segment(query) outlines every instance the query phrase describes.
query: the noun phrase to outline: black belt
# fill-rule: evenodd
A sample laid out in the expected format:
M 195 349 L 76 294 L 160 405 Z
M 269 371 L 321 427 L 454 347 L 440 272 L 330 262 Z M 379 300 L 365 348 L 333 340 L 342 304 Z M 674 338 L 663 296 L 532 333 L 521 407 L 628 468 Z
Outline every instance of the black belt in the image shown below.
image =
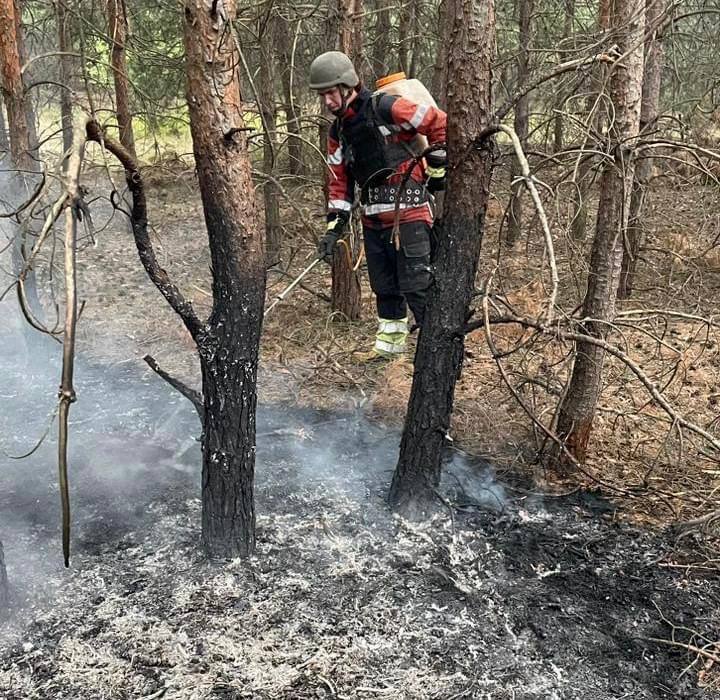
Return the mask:
M 363 203 L 365 204 L 386 203 L 395 203 L 399 200 L 400 204 L 418 205 L 428 201 L 428 197 L 426 189 L 421 183 L 414 183 L 403 190 L 399 190 L 398 186 L 387 185 L 373 186 L 367 188 Z

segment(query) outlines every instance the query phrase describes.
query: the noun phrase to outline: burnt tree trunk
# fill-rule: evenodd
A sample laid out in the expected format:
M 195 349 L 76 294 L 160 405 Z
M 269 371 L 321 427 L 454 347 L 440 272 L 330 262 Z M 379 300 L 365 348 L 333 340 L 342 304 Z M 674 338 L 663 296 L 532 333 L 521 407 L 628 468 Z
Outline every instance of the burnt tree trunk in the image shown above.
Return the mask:
M 352 226 L 345 238 L 346 244 L 337 246 L 332 263 L 332 310 L 340 313 L 349 320 L 358 320 L 361 314 L 361 289 L 359 272 L 353 269 L 352 255 L 359 245 L 359 237 Z M 362 8 L 361 0 L 339 0 L 339 15 L 340 19 L 339 36 L 339 49 L 345 53 L 352 59 L 362 76 L 360 65 L 362 61 L 362 25 L 360 15 Z
M 4 618 L 7 614 L 9 609 L 9 588 L 4 557 L 4 552 L 2 543 L 0 540 L 0 620 Z
M 135 157 L 135 145 L 132 124 L 132 112 L 130 104 L 130 92 L 125 49 L 127 38 L 127 17 L 125 0 L 107 0 L 108 34 L 111 41 L 111 67 L 114 81 L 116 114 L 119 130 L 120 141 L 130 154 Z
M 455 0 L 453 12 L 448 15 L 450 43 L 448 47 L 448 74 L 454 76 L 448 85 L 448 140 L 449 163 L 443 218 L 436 224 L 440 231 L 433 283 L 417 348 L 413 381 L 400 448 L 399 460 L 393 477 L 389 495 L 389 502 L 407 516 L 420 515 L 426 511 L 440 481 L 443 442 L 449 430 L 455 389 L 464 353 L 464 329 L 473 292 L 481 245 L 491 172 L 491 146 L 483 141 L 479 147 L 472 146 L 491 121 L 491 63 L 495 55 L 495 21 L 493 0 Z
M 268 177 L 263 186 L 265 225 L 266 266 L 274 265 L 280 261 L 281 229 L 278 186 L 273 182 L 277 150 L 276 128 L 277 116 L 275 94 L 276 78 L 274 45 L 275 34 L 272 30 L 275 23 L 275 11 L 272 5 L 259 21 L 260 52 L 258 96 L 264 129 L 263 152 L 263 171 Z
M 642 100 L 640 118 L 640 132 L 643 133 L 654 126 L 658 116 L 664 57 L 664 51 L 658 25 L 666 10 L 666 0 L 657 0 L 646 5 L 646 27 L 653 32 L 645 38 L 645 63 L 642 90 Z M 643 228 L 642 216 L 646 189 L 652 176 L 653 160 L 646 156 L 638 160 L 635 170 L 627 231 L 627 235 L 624 239 L 624 248 L 618 296 L 622 299 L 630 298 L 633 290 L 638 259 L 643 241 Z
M 534 0 L 519 0 L 518 5 L 519 40 L 517 59 L 517 84 L 520 88 L 528 82 L 531 34 L 531 24 Z M 513 246 L 520 236 L 522 227 L 522 193 L 524 189 L 523 181 L 519 179 L 511 186 L 511 196 L 508 211 L 508 216 L 505 240 L 508 246 Z M 517 100 L 514 111 L 514 129 L 519 138 L 524 151 L 526 150 L 529 127 L 529 111 L 530 103 L 529 94 L 525 94 Z M 511 170 L 511 184 L 521 173 L 518 162 L 514 158 Z
M 63 150 L 68 153 L 72 147 L 73 139 L 72 106 L 70 89 L 71 73 L 69 56 L 63 55 L 71 51 L 71 45 L 68 28 L 70 19 L 66 10 L 65 2 L 61 0 L 56 6 L 56 17 L 58 33 L 58 48 L 61 53 L 59 57 L 60 65 L 60 82 L 68 88 L 60 91 L 61 122 L 63 137 Z
M 613 159 L 604 166 L 600 184 L 600 197 L 590 262 L 587 288 L 582 311 L 584 332 L 596 338 L 605 339 L 608 332 L 608 325 L 614 318 L 616 297 L 634 173 L 633 142 L 638 137 L 642 87 L 644 16 L 645 0 L 617 0 L 611 20 L 623 61 L 614 66 L 609 87 L 615 117 L 608 135 L 611 140 Z M 575 360 L 568 387 L 558 414 L 557 433 L 569 452 L 579 461 L 585 460 L 597 403 L 600 396 L 604 350 L 590 342 L 577 342 Z M 567 459 L 560 454 L 560 465 L 567 467 Z
M 193 145 L 211 253 L 213 277 L 213 307 L 210 317 L 197 336 L 203 386 L 204 410 L 202 489 L 202 536 L 207 553 L 214 557 L 248 556 L 255 548 L 254 473 L 255 451 L 256 382 L 265 290 L 265 255 L 254 196 L 251 169 L 241 111 L 241 96 L 237 68 L 240 64 L 231 26 L 237 10 L 234 0 L 218 4 L 209 0 L 185 0 L 184 42 L 186 54 L 187 92 Z

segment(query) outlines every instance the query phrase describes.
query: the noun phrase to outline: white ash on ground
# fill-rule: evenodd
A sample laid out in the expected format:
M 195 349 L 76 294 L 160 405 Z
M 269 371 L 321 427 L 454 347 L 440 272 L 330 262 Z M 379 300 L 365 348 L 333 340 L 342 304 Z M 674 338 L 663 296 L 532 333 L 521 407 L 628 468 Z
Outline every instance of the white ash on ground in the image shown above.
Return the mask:
M 444 505 L 431 521 L 417 525 L 392 516 L 384 501 L 399 437 L 357 416 L 261 408 L 258 450 L 258 551 L 249 561 L 206 562 L 199 548 L 199 477 L 187 467 L 200 453 L 185 451 L 186 464 L 173 464 L 172 449 L 162 456 L 146 435 L 129 434 L 127 420 L 121 420 L 126 449 L 110 456 L 117 468 L 132 463 L 131 484 L 124 484 L 85 461 L 74 478 L 76 532 L 72 567 L 67 573 L 47 559 L 59 560 L 52 491 L 27 482 L 38 509 L 46 515 L 14 524 L 14 542 L 5 537 L 9 570 L 20 606 L 0 645 L 0 695 L 4 700 L 173 698 L 179 700 L 264 698 L 537 698 L 711 698 L 714 690 L 699 687 L 697 655 L 648 640 L 673 635 L 663 618 L 720 640 L 718 580 L 658 565 L 676 557 L 670 537 L 613 524 L 608 503 L 580 493 L 561 500 L 527 496 L 506 484 L 507 497 L 482 463 L 450 462 L 444 493 L 458 505 L 451 518 Z M 44 570 L 38 580 L 18 581 L 25 552 L 42 552 Z M 495 489 L 491 502 L 479 503 L 468 495 L 473 482 L 480 490 Z M 2 512 L 18 513 L 22 506 L 5 496 Z M 189 438 L 179 430 L 178 445 Z

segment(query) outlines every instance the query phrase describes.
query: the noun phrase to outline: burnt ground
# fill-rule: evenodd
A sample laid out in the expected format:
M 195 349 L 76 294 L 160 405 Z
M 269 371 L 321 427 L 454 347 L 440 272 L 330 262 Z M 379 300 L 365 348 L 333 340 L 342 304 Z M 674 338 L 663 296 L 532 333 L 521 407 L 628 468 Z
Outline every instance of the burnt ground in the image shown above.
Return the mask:
M 449 458 L 444 492 L 455 507 L 420 525 L 394 517 L 384 503 L 399 436 L 356 413 L 321 412 L 269 404 L 260 407 L 257 475 L 258 551 L 251 560 L 211 564 L 200 555 L 197 421 L 191 408 L 159 381 L 131 364 L 104 366 L 81 360 L 76 379 L 83 398 L 74 408 L 72 496 L 74 509 L 72 568 L 63 570 L 60 552 L 52 435 L 28 461 L 5 461 L 0 480 L 0 514 L 16 612 L 0 638 L 0 695 L 3 699 L 248 698 L 717 698 L 696 654 L 652 640 L 670 640 L 676 624 L 675 640 L 701 647 L 720 638 L 718 579 L 676 565 L 693 560 L 693 552 L 680 550 L 671 532 L 650 532 L 615 522 L 612 503 L 581 491 L 556 499 L 528 493 L 521 484 L 498 483 L 488 465 L 456 453 Z M 9 452 L 46 419 L 33 400 L 4 415 L 4 450 Z M 5 401 L 27 393 L 27 368 L 6 363 Z M 50 362 L 34 379 L 38 386 L 53 382 L 57 368 Z

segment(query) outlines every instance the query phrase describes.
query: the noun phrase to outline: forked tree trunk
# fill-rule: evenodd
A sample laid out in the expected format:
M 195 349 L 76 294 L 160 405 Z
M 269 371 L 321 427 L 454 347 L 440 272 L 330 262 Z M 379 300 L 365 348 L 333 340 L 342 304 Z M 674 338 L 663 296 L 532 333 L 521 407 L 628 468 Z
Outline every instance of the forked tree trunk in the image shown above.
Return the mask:
M 633 142 L 638 136 L 641 100 L 643 65 L 643 37 L 645 22 L 645 0 L 617 0 L 611 22 L 623 60 L 614 66 L 610 81 L 610 95 L 615 115 L 609 132 L 614 160 L 605 164 L 600 184 L 600 199 L 589 269 L 588 284 L 582 311 L 585 333 L 599 339 L 606 339 L 609 324 L 614 318 L 617 289 L 634 172 Z M 559 409 L 557 433 L 571 454 L 579 461 L 585 460 L 601 386 L 604 350 L 597 345 L 587 342 L 577 342 L 575 360 L 567 391 Z M 561 453 L 559 463 L 567 467 L 568 460 Z
M 276 130 L 277 114 L 275 96 L 276 79 L 274 41 L 276 33 L 273 29 L 276 22 L 274 7 L 270 6 L 268 12 L 260 18 L 259 27 L 260 45 L 259 100 L 264 130 L 263 153 L 263 172 L 269 176 L 263 186 L 265 222 L 266 266 L 275 265 L 280 259 L 281 233 L 279 198 L 279 191 L 273 180 L 274 179 L 277 148 Z
M 203 385 L 204 412 L 202 490 L 202 536 L 208 555 L 216 557 L 248 556 L 255 548 L 255 517 L 253 493 L 255 453 L 256 382 L 265 290 L 265 255 L 254 196 L 250 162 L 241 111 L 241 97 L 237 68 L 240 64 L 231 26 L 236 14 L 236 1 L 185 0 L 184 42 L 186 54 L 187 92 L 193 145 L 211 253 L 213 277 L 213 309 L 197 338 Z
M 489 144 L 473 145 L 491 120 L 491 63 L 495 56 L 495 21 L 493 0 L 454 0 L 454 11 L 448 15 L 448 74 L 454 76 L 448 85 L 448 148 L 450 165 L 442 219 L 437 224 L 440 233 L 432 286 L 416 353 L 414 376 L 401 443 L 399 459 L 389 493 L 389 502 L 407 516 L 422 515 L 434 498 L 441 474 L 441 459 L 444 437 L 449 432 L 455 389 L 464 353 L 464 329 L 473 292 L 481 245 L 490 182 L 492 149 Z
M 107 0 L 108 34 L 111 41 L 111 66 L 115 88 L 116 114 L 119 130 L 120 141 L 134 159 L 136 155 L 132 120 L 132 112 L 130 104 L 130 91 L 127 68 L 125 49 L 127 37 L 127 18 L 125 0 Z
M 656 0 L 648 3 L 646 10 L 646 25 L 651 33 L 646 37 L 645 48 L 645 64 L 643 80 L 640 125 L 640 133 L 652 128 L 658 117 L 664 55 L 663 43 L 657 25 L 665 12 L 667 0 Z M 627 235 L 624 239 L 624 249 L 618 296 L 623 300 L 631 297 L 634 285 L 638 258 L 642 247 L 644 227 L 642 218 L 644 201 L 648 184 L 652 175 L 653 160 L 645 155 L 636 165 L 629 216 Z
M 361 289 L 359 271 L 353 270 L 352 255 L 348 255 L 348 250 L 354 253 L 359 245 L 359 235 L 352 229 L 345 237 L 347 245 L 338 245 L 332 261 L 332 308 L 350 320 L 358 320 L 361 314 Z M 339 36 L 339 49 L 345 53 L 352 59 L 359 71 L 362 79 L 362 29 L 361 18 L 362 0 L 339 0 L 339 15 L 340 19 Z
M 517 59 L 517 83 L 518 87 L 525 85 L 529 78 L 529 66 L 531 35 L 531 24 L 534 0 L 519 0 L 519 43 Z M 506 242 L 508 246 L 513 246 L 520 236 L 522 228 L 522 194 L 524 187 L 522 180 L 518 181 L 511 185 L 511 196 L 508 211 L 508 217 L 506 233 Z M 526 150 L 529 127 L 529 112 L 530 102 L 529 95 L 525 94 L 516 101 L 514 113 L 514 129 L 519 138 L 524 150 Z M 518 161 L 514 158 L 511 170 L 511 184 L 521 172 Z

